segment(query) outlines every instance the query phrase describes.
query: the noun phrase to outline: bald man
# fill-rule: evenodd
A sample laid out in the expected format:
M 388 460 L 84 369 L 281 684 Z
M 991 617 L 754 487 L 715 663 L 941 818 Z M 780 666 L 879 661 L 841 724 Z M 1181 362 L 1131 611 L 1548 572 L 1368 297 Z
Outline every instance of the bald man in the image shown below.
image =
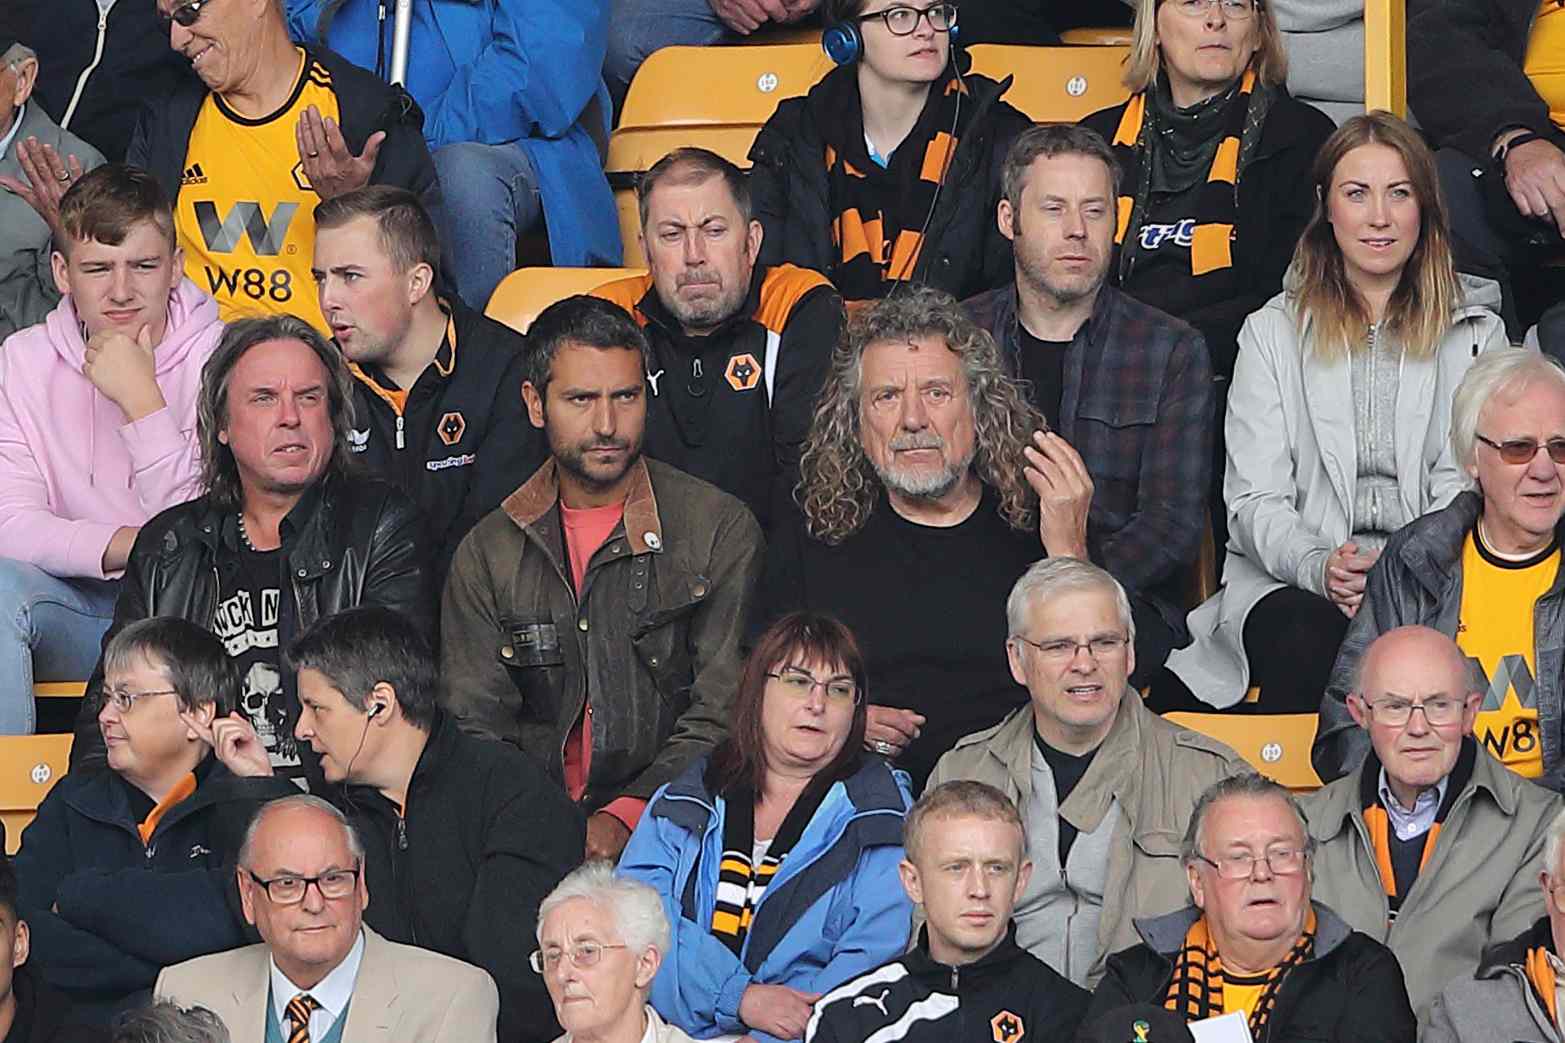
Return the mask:
M 1314 895 L 1355 928 L 1388 945 L 1401 962 L 1413 1007 L 1421 1016 L 1446 983 L 1471 976 L 1486 945 L 1512 938 L 1530 926 L 1536 914 L 1536 886 L 1549 822 L 1561 807 L 1560 797 L 1509 771 L 1475 742 L 1471 734 L 1481 697 L 1472 684 L 1466 660 L 1452 639 L 1428 627 L 1409 626 L 1387 631 L 1369 646 L 1346 704 L 1356 723 L 1368 733 L 1371 749 L 1359 769 L 1309 796 L 1303 804 L 1316 845 Z

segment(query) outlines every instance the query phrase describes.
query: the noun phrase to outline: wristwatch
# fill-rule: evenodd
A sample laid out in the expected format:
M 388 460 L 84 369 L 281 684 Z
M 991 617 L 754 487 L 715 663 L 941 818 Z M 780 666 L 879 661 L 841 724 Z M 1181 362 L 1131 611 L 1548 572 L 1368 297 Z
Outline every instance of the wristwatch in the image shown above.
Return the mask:
M 1503 142 L 1493 153 L 1493 157 L 1497 165 L 1503 169 L 1509 151 L 1516 146 L 1539 140 L 1546 140 L 1545 135 L 1529 130 L 1524 130 L 1523 132 Z

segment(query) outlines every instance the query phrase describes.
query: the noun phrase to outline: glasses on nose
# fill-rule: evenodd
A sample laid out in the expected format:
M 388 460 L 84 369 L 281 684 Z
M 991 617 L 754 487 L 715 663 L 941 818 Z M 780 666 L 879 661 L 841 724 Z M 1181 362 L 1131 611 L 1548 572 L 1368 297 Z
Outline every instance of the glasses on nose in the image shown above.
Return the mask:
M 1208 10 L 1219 9 L 1226 19 L 1236 21 L 1248 20 L 1256 10 L 1253 0 L 1169 0 L 1170 4 L 1180 13 L 1192 19 L 1204 18 Z
M 1434 697 L 1418 703 L 1403 699 L 1384 699 L 1366 703 L 1372 719 L 1378 723 L 1393 727 L 1402 727 L 1408 724 L 1414 710 L 1422 711 L 1427 723 L 1432 726 L 1448 726 L 1460 722 L 1465 702 L 1460 699 L 1445 697 Z
M 908 36 L 915 32 L 921 19 L 927 18 L 932 30 L 938 32 L 948 32 L 957 25 L 958 7 L 953 3 L 938 3 L 924 10 L 904 5 L 896 5 L 859 16 L 860 21 L 879 17 L 889 32 L 896 36 Z
M 302 901 L 309 886 L 315 885 L 323 899 L 342 899 L 354 892 L 361 867 L 356 865 L 350 869 L 333 869 L 314 877 L 291 875 L 281 875 L 268 880 L 247 869 L 247 873 L 256 884 L 264 888 L 270 900 L 277 905 L 292 905 Z
M 104 687 L 103 692 L 104 702 L 115 707 L 120 713 L 127 713 L 133 710 L 138 701 L 149 697 L 170 694 L 177 694 L 176 690 L 170 689 L 162 690 L 136 691 L 123 687 Z
M 188 0 L 190 1 L 177 7 L 165 14 L 161 9 L 156 11 L 156 18 L 164 38 L 168 35 L 172 24 L 176 23 L 187 29 L 196 23 L 204 9 L 213 0 Z
M 1565 464 L 1565 438 L 1552 438 L 1543 443 L 1533 439 L 1515 439 L 1498 442 L 1475 432 L 1475 438 L 1494 449 L 1505 463 L 1515 465 L 1531 463 L 1540 447 L 1546 448 L 1551 461 L 1556 464 Z
M 1302 870 L 1307 857 L 1307 851 L 1297 848 L 1274 848 L 1260 855 L 1238 854 L 1223 855 L 1214 860 L 1198 853 L 1195 858 L 1212 866 L 1221 878 L 1235 880 L 1252 878 L 1256 864 L 1265 863 L 1271 875 L 1282 876 L 1295 875 Z
M 605 950 L 628 948 L 623 944 L 615 944 L 592 942 L 581 942 L 567 949 L 562 947 L 551 947 L 534 951 L 530 954 L 529 962 L 535 973 L 542 974 L 552 973 L 558 969 L 563 959 L 569 957 L 573 965 L 579 968 L 591 967 L 599 962 Z
M 1122 652 L 1129 644 L 1128 638 L 1122 635 L 1097 635 L 1082 643 L 1069 638 L 1034 641 L 1021 635 L 1014 635 L 1017 639 L 1035 648 L 1043 658 L 1052 662 L 1065 662 L 1074 659 L 1079 650 L 1085 649 L 1095 661 L 1101 662 Z
M 857 684 L 849 678 L 836 677 L 819 681 L 806 671 L 796 668 L 786 668 L 778 672 L 768 673 L 767 677 L 777 680 L 787 694 L 802 700 L 808 698 L 816 688 L 822 689 L 829 700 L 836 702 L 857 703 L 859 691 Z

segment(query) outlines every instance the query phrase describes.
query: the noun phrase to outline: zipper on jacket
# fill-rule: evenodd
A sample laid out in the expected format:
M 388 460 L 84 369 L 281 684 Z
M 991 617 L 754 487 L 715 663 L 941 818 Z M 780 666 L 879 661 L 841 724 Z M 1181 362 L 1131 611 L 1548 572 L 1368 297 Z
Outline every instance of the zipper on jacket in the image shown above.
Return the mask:
M 69 125 L 82 96 L 88 79 L 101 62 L 104 53 L 106 38 L 106 27 L 108 12 L 101 9 L 97 27 L 97 37 L 94 55 L 91 61 L 78 78 L 72 97 L 59 122 L 61 129 L 69 129 Z
M 953 992 L 957 992 L 959 981 L 959 968 L 956 966 L 951 966 L 950 987 Z
M 1072 962 L 1071 958 L 1072 953 L 1071 929 L 1075 916 L 1079 913 L 1080 897 L 1069 882 L 1066 866 L 1062 864 L 1060 868 L 1060 881 L 1065 890 L 1072 897 L 1072 908 L 1065 921 L 1064 952 L 1064 964 L 1063 975 L 1068 979 L 1073 980 L 1071 968 Z
M 405 418 L 403 414 L 399 412 L 396 417 L 396 433 L 395 444 L 397 449 L 401 450 L 405 449 Z
M 397 847 L 399 851 L 407 851 L 409 846 L 406 829 L 406 822 L 404 817 L 399 815 L 397 819 Z

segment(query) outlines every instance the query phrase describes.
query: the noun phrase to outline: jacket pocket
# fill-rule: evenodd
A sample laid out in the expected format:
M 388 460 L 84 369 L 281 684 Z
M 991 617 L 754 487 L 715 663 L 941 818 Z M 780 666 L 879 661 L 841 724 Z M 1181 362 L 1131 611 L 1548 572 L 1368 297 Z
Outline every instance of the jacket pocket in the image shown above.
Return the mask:
M 631 641 L 642 669 L 652 678 L 659 696 L 676 716 L 688 708 L 694 668 L 694 658 L 690 643 L 690 625 L 693 614 L 705 601 L 709 593 L 709 583 L 704 577 L 694 576 L 677 582 L 679 588 L 671 599 L 648 609 L 632 630 Z
M 498 659 L 506 668 L 519 695 L 517 719 L 524 722 L 553 721 L 557 718 L 560 699 L 559 687 L 565 664 L 556 623 L 551 619 L 537 620 L 509 620 L 502 623 L 506 639 L 497 652 Z
M 1101 403 L 1088 401 L 1079 406 L 1075 446 L 1089 469 L 1094 486 L 1092 514 L 1113 530 L 1128 522 L 1136 507 L 1142 458 L 1154 430 L 1157 415 L 1156 402 L 1132 399 L 1124 402 Z

